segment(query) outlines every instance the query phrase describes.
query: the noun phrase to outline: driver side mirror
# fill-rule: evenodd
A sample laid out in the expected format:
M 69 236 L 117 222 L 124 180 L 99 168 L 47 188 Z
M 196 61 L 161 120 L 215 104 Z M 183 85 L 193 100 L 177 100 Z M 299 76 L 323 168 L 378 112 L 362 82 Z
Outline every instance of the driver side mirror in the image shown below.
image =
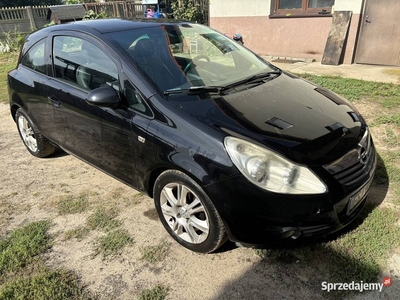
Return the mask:
M 89 105 L 101 107 L 106 107 L 115 108 L 119 106 L 121 102 L 121 101 L 117 92 L 113 87 L 109 86 L 103 86 L 90 91 L 85 100 Z

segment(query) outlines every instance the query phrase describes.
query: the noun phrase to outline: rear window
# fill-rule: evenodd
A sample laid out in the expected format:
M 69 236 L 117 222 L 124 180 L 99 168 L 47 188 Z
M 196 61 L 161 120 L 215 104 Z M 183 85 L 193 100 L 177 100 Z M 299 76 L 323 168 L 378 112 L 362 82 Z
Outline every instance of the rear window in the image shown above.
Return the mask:
M 30 48 L 23 57 L 21 61 L 21 64 L 26 67 L 33 70 L 44 74 L 46 73 L 45 62 L 45 43 L 46 39 L 43 39 Z

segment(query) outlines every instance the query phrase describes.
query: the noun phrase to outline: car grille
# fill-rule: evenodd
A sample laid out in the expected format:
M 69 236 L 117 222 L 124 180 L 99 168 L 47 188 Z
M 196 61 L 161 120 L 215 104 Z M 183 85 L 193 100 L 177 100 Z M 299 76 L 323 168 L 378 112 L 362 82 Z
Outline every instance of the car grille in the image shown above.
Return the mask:
M 337 181 L 344 186 L 349 188 L 361 182 L 365 182 L 369 177 L 370 172 L 373 167 L 375 159 L 375 152 L 370 134 L 367 128 L 363 137 L 357 147 L 357 149 L 354 149 L 339 159 L 332 163 L 323 167 L 329 172 L 330 172 Z
M 361 163 L 360 162 L 338 173 L 332 175 L 343 185 L 350 185 L 354 183 L 360 179 L 365 174 L 369 174 L 369 173 L 372 168 L 375 156 L 375 153 L 373 153 L 372 154 L 373 150 L 369 155 L 365 164 Z

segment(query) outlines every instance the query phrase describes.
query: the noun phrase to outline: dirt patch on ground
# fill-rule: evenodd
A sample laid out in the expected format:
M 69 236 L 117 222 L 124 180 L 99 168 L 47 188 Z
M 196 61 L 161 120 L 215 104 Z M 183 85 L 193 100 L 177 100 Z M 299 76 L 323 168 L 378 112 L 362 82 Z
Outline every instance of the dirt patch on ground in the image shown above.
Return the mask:
M 400 83 L 400 69 L 398 68 L 392 68 L 388 69 L 384 69 L 383 72 L 385 74 L 396 76 L 397 76 L 397 82 Z
M 51 219 L 53 223 L 51 233 L 54 238 L 53 246 L 47 254 L 48 263 L 55 268 L 59 267 L 75 271 L 90 290 L 98 295 L 100 299 L 133 299 L 140 290 L 162 284 L 171 288 L 166 299 L 324 299 L 328 294 L 321 292 L 320 281 L 316 283 L 313 272 L 304 272 L 296 266 L 297 258 L 289 263 L 276 261 L 265 261 L 255 254 L 254 250 L 247 248 L 238 248 L 228 242 L 219 253 L 204 255 L 196 254 L 181 247 L 170 238 L 155 215 L 152 199 L 141 195 L 123 184 L 75 158 L 60 151 L 50 158 L 40 159 L 31 156 L 21 142 L 15 125 L 10 116 L 8 106 L 0 103 L 0 153 L 1 157 L 0 190 L 0 231 L 2 235 L 24 224 L 38 220 Z M 92 230 L 83 238 L 66 238 L 65 233 L 85 226 L 88 217 L 99 207 L 113 208 L 117 213 L 116 219 L 120 221 L 121 227 L 128 232 L 134 242 L 116 256 L 104 259 L 101 255 L 93 256 L 97 239 L 105 234 L 102 230 Z M 60 215 L 56 204 L 67 195 L 85 195 L 88 201 L 88 209 L 80 213 Z M 146 246 L 156 246 L 161 244 L 168 245 L 165 258 L 161 261 L 149 262 L 143 259 L 143 252 Z M 398 255 L 391 260 L 398 263 Z M 391 298 L 386 291 L 384 296 Z
M 362 101 L 356 101 L 355 105 L 359 111 L 365 119 L 370 126 L 372 123 L 376 126 L 370 127 L 371 131 L 374 141 L 375 146 L 378 150 L 388 150 L 395 151 L 400 150 L 400 130 L 397 126 L 385 124 L 374 124 L 378 121 L 375 120 L 382 114 L 388 115 L 390 111 L 396 111 L 396 109 L 384 108 L 378 103 L 373 103 L 360 100 Z

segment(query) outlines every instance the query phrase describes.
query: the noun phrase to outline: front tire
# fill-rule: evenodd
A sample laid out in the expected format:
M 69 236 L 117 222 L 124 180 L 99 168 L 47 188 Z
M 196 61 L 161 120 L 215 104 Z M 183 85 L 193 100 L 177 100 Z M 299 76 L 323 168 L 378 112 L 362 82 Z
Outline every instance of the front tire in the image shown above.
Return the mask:
M 199 185 L 187 175 L 177 170 L 167 170 L 160 175 L 157 179 L 154 186 L 154 200 L 156 209 L 159 217 L 163 225 L 170 235 L 180 244 L 190 250 L 202 253 L 209 253 L 214 251 L 224 244 L 227 239 L 226 232 L 222 221 L 214 205 Z
M 18 130 L 21 138 L 25 146 L 30 153 L 35 156 L 41 158 L 46 157 L 54 153 L 55 147 L 49 143 L 49 141 L 44 137 L 41 134 L 37 128 L 27 114 L 22 108 L 19 108 L 16 113 L 15 118 Z

